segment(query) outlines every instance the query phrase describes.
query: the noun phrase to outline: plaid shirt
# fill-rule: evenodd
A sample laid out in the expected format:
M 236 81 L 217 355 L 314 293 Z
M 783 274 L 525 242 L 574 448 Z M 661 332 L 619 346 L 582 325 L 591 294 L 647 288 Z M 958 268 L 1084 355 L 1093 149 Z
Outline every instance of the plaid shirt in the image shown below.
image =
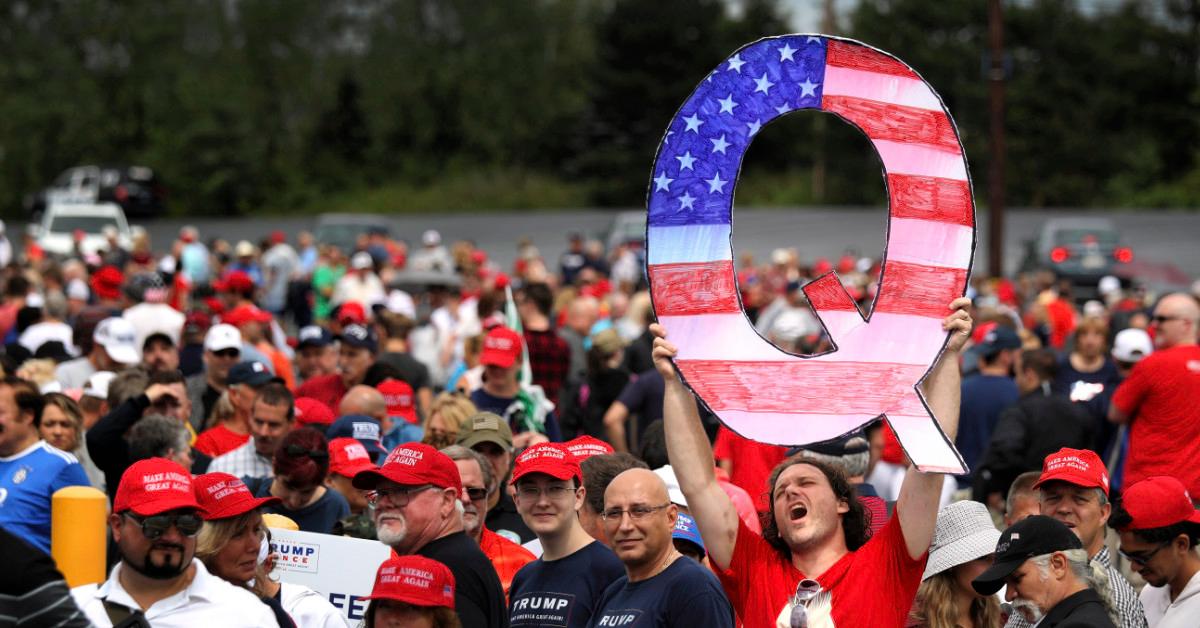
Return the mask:
M 569 373 L 570 367 L 570 349 L 566 342 L 552 330 L 542 331 L 524 330 L 524 337 L 528 350 L 533 383 L 542 387 L 547 399 L 557 404 L 560 391 Z
M 1112 604 L 1117 610 L 1120 620 L 1119 627 L 1124 628 L 1147 628 L 1148 625 L 1143 608 L 1137 594 L 1128 582 L 1111 563 L 1108 547 L 1106 545 L 1092 560 L 1097 561 L 1105 567 L 1109 578 L 1112 595 Z M 1019 612 L 1014 612 L 1005 624 L 1005 628 L 1032 628 Z
M 250 477 L 259 478 L 266 478 L 273 477 L 272 459 L 259 455 L 256 450 L 253 437 L 243 445 L 213 459 L 206 472 L 225 472 L 240 478 Z

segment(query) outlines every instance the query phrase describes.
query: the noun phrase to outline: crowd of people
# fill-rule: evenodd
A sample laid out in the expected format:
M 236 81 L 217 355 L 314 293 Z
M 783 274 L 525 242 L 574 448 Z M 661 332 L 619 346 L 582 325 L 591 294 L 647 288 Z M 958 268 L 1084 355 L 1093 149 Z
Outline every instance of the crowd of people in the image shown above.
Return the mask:
M 187 226 L 160 251 L 142 233 L 131 246 L 50 258 L 27 242 L 1 271 L 0 547 L 14 569 L 2 578 L 0 615 L 30 626 L 349 626 L 353 620 L 318 591 L 280 580 L 270 540 L 273 528 L 377 540 L 392 550 L 377 572 L 361 623 L 367 626 L 677 626 L 1178 627 L 1195 625 L 1200 606 L 1200 398 L 1200 294 L 1156 294 L 1111 276 L 1100 281 L 1098 298 L 1078 304 L 1069 285 L 1045 274 L 973 279 L 967 296 L 945 305 L 946 350 L 922 384 L 928 405 L 970 468 L 961 477 L 916 471 L 884 420 L 832 441 L 791 447 L 749 441 L 721 425 L 679 378 L 671 360 L 678 350 L 654 318 L 636 241 L 609 250 L 574 233 L 557 262 L 522 240 L 514 267 L 503 270 L 470 241 L 445 245 L 437 231 L 425 231 L 414 246 L 378 232 L 363 233 L 350 251 L 277 232 L 258 243 L 209 239 Z M 802 291 L 805 283 L 833 270 L 865 312 L 870 309 L 883 265 L 853 256 L 805 263 L 796 251 L 777 250 L 763 266 L 744 255 L 737 274 L 742 304 L 760 335 L 801 355 L 830 349 L 828 336 Z M 108 495 L 108 578 L 69 590 L 52 557 L 52 495 L 67 486 L 93 486 Z

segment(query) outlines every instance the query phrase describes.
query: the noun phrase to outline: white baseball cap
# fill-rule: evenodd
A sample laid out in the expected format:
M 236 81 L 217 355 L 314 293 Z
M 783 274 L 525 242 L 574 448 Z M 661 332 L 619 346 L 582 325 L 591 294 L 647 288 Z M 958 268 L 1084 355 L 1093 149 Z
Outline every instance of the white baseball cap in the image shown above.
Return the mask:
M 1119 291 L 1121 287 L 1120 281 L 1117 277 L 1110 275 L 1106 275 L 1099 280 L 1098 285 L 1098 293 L 1102 296 L 1106 297 Z
M 206 334 L 204 342 L 204 350 L 214 352 L 232 348 L 241 349 L 242 345 L 242 338 L 239 330 L 234 326 L 227 324 L 218 324 L 211 327 Z
M 688 506 L 686 498 L 681 489 L 675 473 L 671 465 L 665 465 L 653 471 L 664 483 L 666 486 L 669 498 L 672 503 L 686 508 Z
M 415 303 L 412 297 L 406 292 L 397 289 L 390 292 L 385 302 L 386 309 L 394 313 L 400 314 L 412 319 L 416 319 L 416 312 Z
M 1119 332 L 1114 339 L 1112 355 L 1115 359 L 1121 362 L 1134 363 L 1139 361 L 1153 352 L 1153 344 L 1147 332 L 1137 328 L 1129 328 Z
M 373 267 L 373 260 L 370 254 L 364 251 L 359 252 L 354 254 L 351 259 L 351 268 L 356 270 L 363 269 L 368 269 Z
M 431 229 L 425 231 L 422 236 L 422 241 L 425 246 L 438 246 L 441 242 L 441 238 L 440 233 L 436 230 Z
M 107 399 L 109 386 L 112 380 L 116 377 L 116 373 L 111 371 L 99 371 L 90 376 L 87 380 L 82 390 L 82 395 L 102 399 Z
M 132 324 L 128 320 L 118 317 L 111 317 L 100 321 L 93 334 L 93 341 L 104 348 L 111 359 L 119 363 L 128 365 L 137 364 L 140 360 L 136 332 Z

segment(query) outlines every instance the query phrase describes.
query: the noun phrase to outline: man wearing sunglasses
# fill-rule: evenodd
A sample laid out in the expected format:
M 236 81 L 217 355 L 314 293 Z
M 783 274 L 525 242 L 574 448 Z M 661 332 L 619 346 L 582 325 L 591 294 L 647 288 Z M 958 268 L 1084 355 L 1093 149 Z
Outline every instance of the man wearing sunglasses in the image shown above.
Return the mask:
M 195 430 L 202 430 L 221 394 L 226 390 L 228 373 L 231 367 L 241 360 L 242 338 L 237 328 L 227 324 L 219 324 L 209 328 L 204 337 L 202 360 L 205 370 L 187 378 L 186 386 L 189 397 L 192 401 L 192 410 L 190 421 Z
M 598 608 L 599 599 L 607 587 L 624 573 L 623 567 L 610 548 L 593 538 L 581 525 L 578 514 L 584 506 L 586 491 L 582 486 L 582 471 L 577 457 L 564 444 L 542 443 L 528 448 L 516 458 L 513 470 L 513 484 L 516 489 L 516 508 L 541 545 L 542 557 L 523 568 L 514 577 L 510 593 L 510 622 L 513 628 L 548 625 L 576 628 L 588 626 Z
M 1177 477 L 1194 497 L 1200 494 L 1200 439 L 1200 348 L 1197 344 L 1200 333 L 1200 305 L 1191 295 L 1177 293 L 1164 296 L 1155 307 L 1150 327 L 1156 351 L 1140 361 L 1116 390 L 1109 408 L 1109 420 L 1121 424 L 1129 423 L 1129 445 L 1124 471 L 1124 484 L 1130 485 L 1147 477 L 1165 475 Z
M 678 507 L 670 501 L 666 484 L 653 472 L 642 469 L 631 469 L 617 476 L 605 491 L 605 506 L 602 517 L 607 535 L 618 557 L 625 566 L 625 574 L 606 589 L 598 605 L 591 626 L 611 626 L 682 627 L 731 628 L 735 625 L 733 610 L 720 584 L 710 570 L 685 557 L 675 548 L 673 537 L 678 515 Z
M 464 626 L 484 628 L 502 628 L 508 626 L 504 592 L 495 570 L 477 544 L 464 533 L 462 495 L 463 489 L 458 468 L 450 458 L 430 446 L 420 443 L 407 443 L 392 450 L 379 469 L 368 469 L 355 474 L 354 487 L 370 491 L 369 500 L 374 509 L 374 520 L 379 540 L 401 555 L 418 554 L 445 564 L 451 570 L 455 580 L 455 608 Z
M 1132 570 L 1146 580 L 1148 586 L 1142 589 L 1140 597 L 1150 628 L 1189 628 L 1195 626 L 1200 616 L 1200 558 L 1195 551 L 1200 539 L 1200 512 L 1195 509 L 1188 493 L 1178 479 L 1168 476 L 1156 476 L 1133 484 L 1125 490 L 1108 524 L 1120 533 L 1120 552 L 1130 562 Z
M 748 626 L 805 626 L 806 617 L 822 617 L 838 626 L 902 626 L 918 590 L 934 528 L 945 476 L 908 469 L 892 516 L 879 533 L 869 536 L 867 517 L 844 473 L 822 462 L 793 456 L 776 466 L 765 489 L 770 492 L 769 512 L 760 535 L 741 523 L 734 505 L 715 478 L 712 447 L 701 423 L 694 395 L 683 385 L 671 361 L 678 353 L 661 325 L 650 326 L 656 337 L 653 352 L 654 364 L 665 380 L 664 422 L 669 458 L 702 536 L 710 560 L 740 619 Z M 923 383 L 924 396 L 948 439 L 953 439 L 957 431 L 961 385 L 958 358 L 972 328 L 966 298 L 949 303 L 940 327 L 949 334 L 949 343 Z M 799 411 L 804 409 L 802 400 L 795 400 Z
M 72 590 L 73 597 L 90 621 L 102 628 L 118 625 L 167 627 L 218 626 L 224 628 L 278 626 L 272 611 L 248 591 L 235 586 L 208 572 L 201 561 L 195 558 L 196 537 L 203 523 L 200 506 L 194 494 L 190 473 L 177 464 L 161 457 L 134 462 L 121 478 L 108 522 L 113 539 L 121 558 L 104 583 L 85 585 Z
M 1105 526 L 1113 509 L 1109 501 L 1109 476 L 1106 468 L 1095 451 L 1064 448 L 1045 457 L 1041 476 L 1032 487 L 1038 491 L 1040 514 L 1051 517 L 1065 524 L 1080 540 L 1089 560 L 1103 567 L 1107 572 L 1112 601 L 1119 614 L 1120 624 L 1123 628 L 1145 628 L 1146 618 L 1136 593 L 1118 569 L 1113 567 L 1105 540 Z M 1030 625 L 1020 613 L 1014 613 L 1006 624 L 1007 628 L 1026 628 Z

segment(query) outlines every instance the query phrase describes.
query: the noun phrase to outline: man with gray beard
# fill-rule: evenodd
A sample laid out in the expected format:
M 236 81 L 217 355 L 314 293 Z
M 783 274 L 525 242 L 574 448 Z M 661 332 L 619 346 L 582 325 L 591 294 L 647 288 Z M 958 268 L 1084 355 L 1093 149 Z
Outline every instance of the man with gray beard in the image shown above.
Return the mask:
M 379 540 L 401 555 L 418 554 L 445 564 L 453 573 L 456 585 L 455 607 L 465 627 L 507 628 L 508 624 L 504 593 L 494 568 L 480 548 L 464 531 L 461 477 L 457 465 L 448 456 L 425 444 L 409 443 L 395 447 L 379 469 L 364 470 L 354 475 L 353 486 L 370 492 L 367 499 L 374 508 L 373 516 Z
M 997 544 L 994 561 L 989 568 L 972 581 L 972 587 L 981 595 L 994 595 L 1003 585 L 1007 586 L 1006 599 L 1013 604 L 1014 611 L 1031 624 L 1058 627 L 1116 628 L 1113 619 L 1115 612 L 1108 600 L 1108 579 L 1104 569 L 1090 564 L 1082 542 L 1065 524 L 1045 515 L 1033 515 L 1011 526 L 1003 532 Z

